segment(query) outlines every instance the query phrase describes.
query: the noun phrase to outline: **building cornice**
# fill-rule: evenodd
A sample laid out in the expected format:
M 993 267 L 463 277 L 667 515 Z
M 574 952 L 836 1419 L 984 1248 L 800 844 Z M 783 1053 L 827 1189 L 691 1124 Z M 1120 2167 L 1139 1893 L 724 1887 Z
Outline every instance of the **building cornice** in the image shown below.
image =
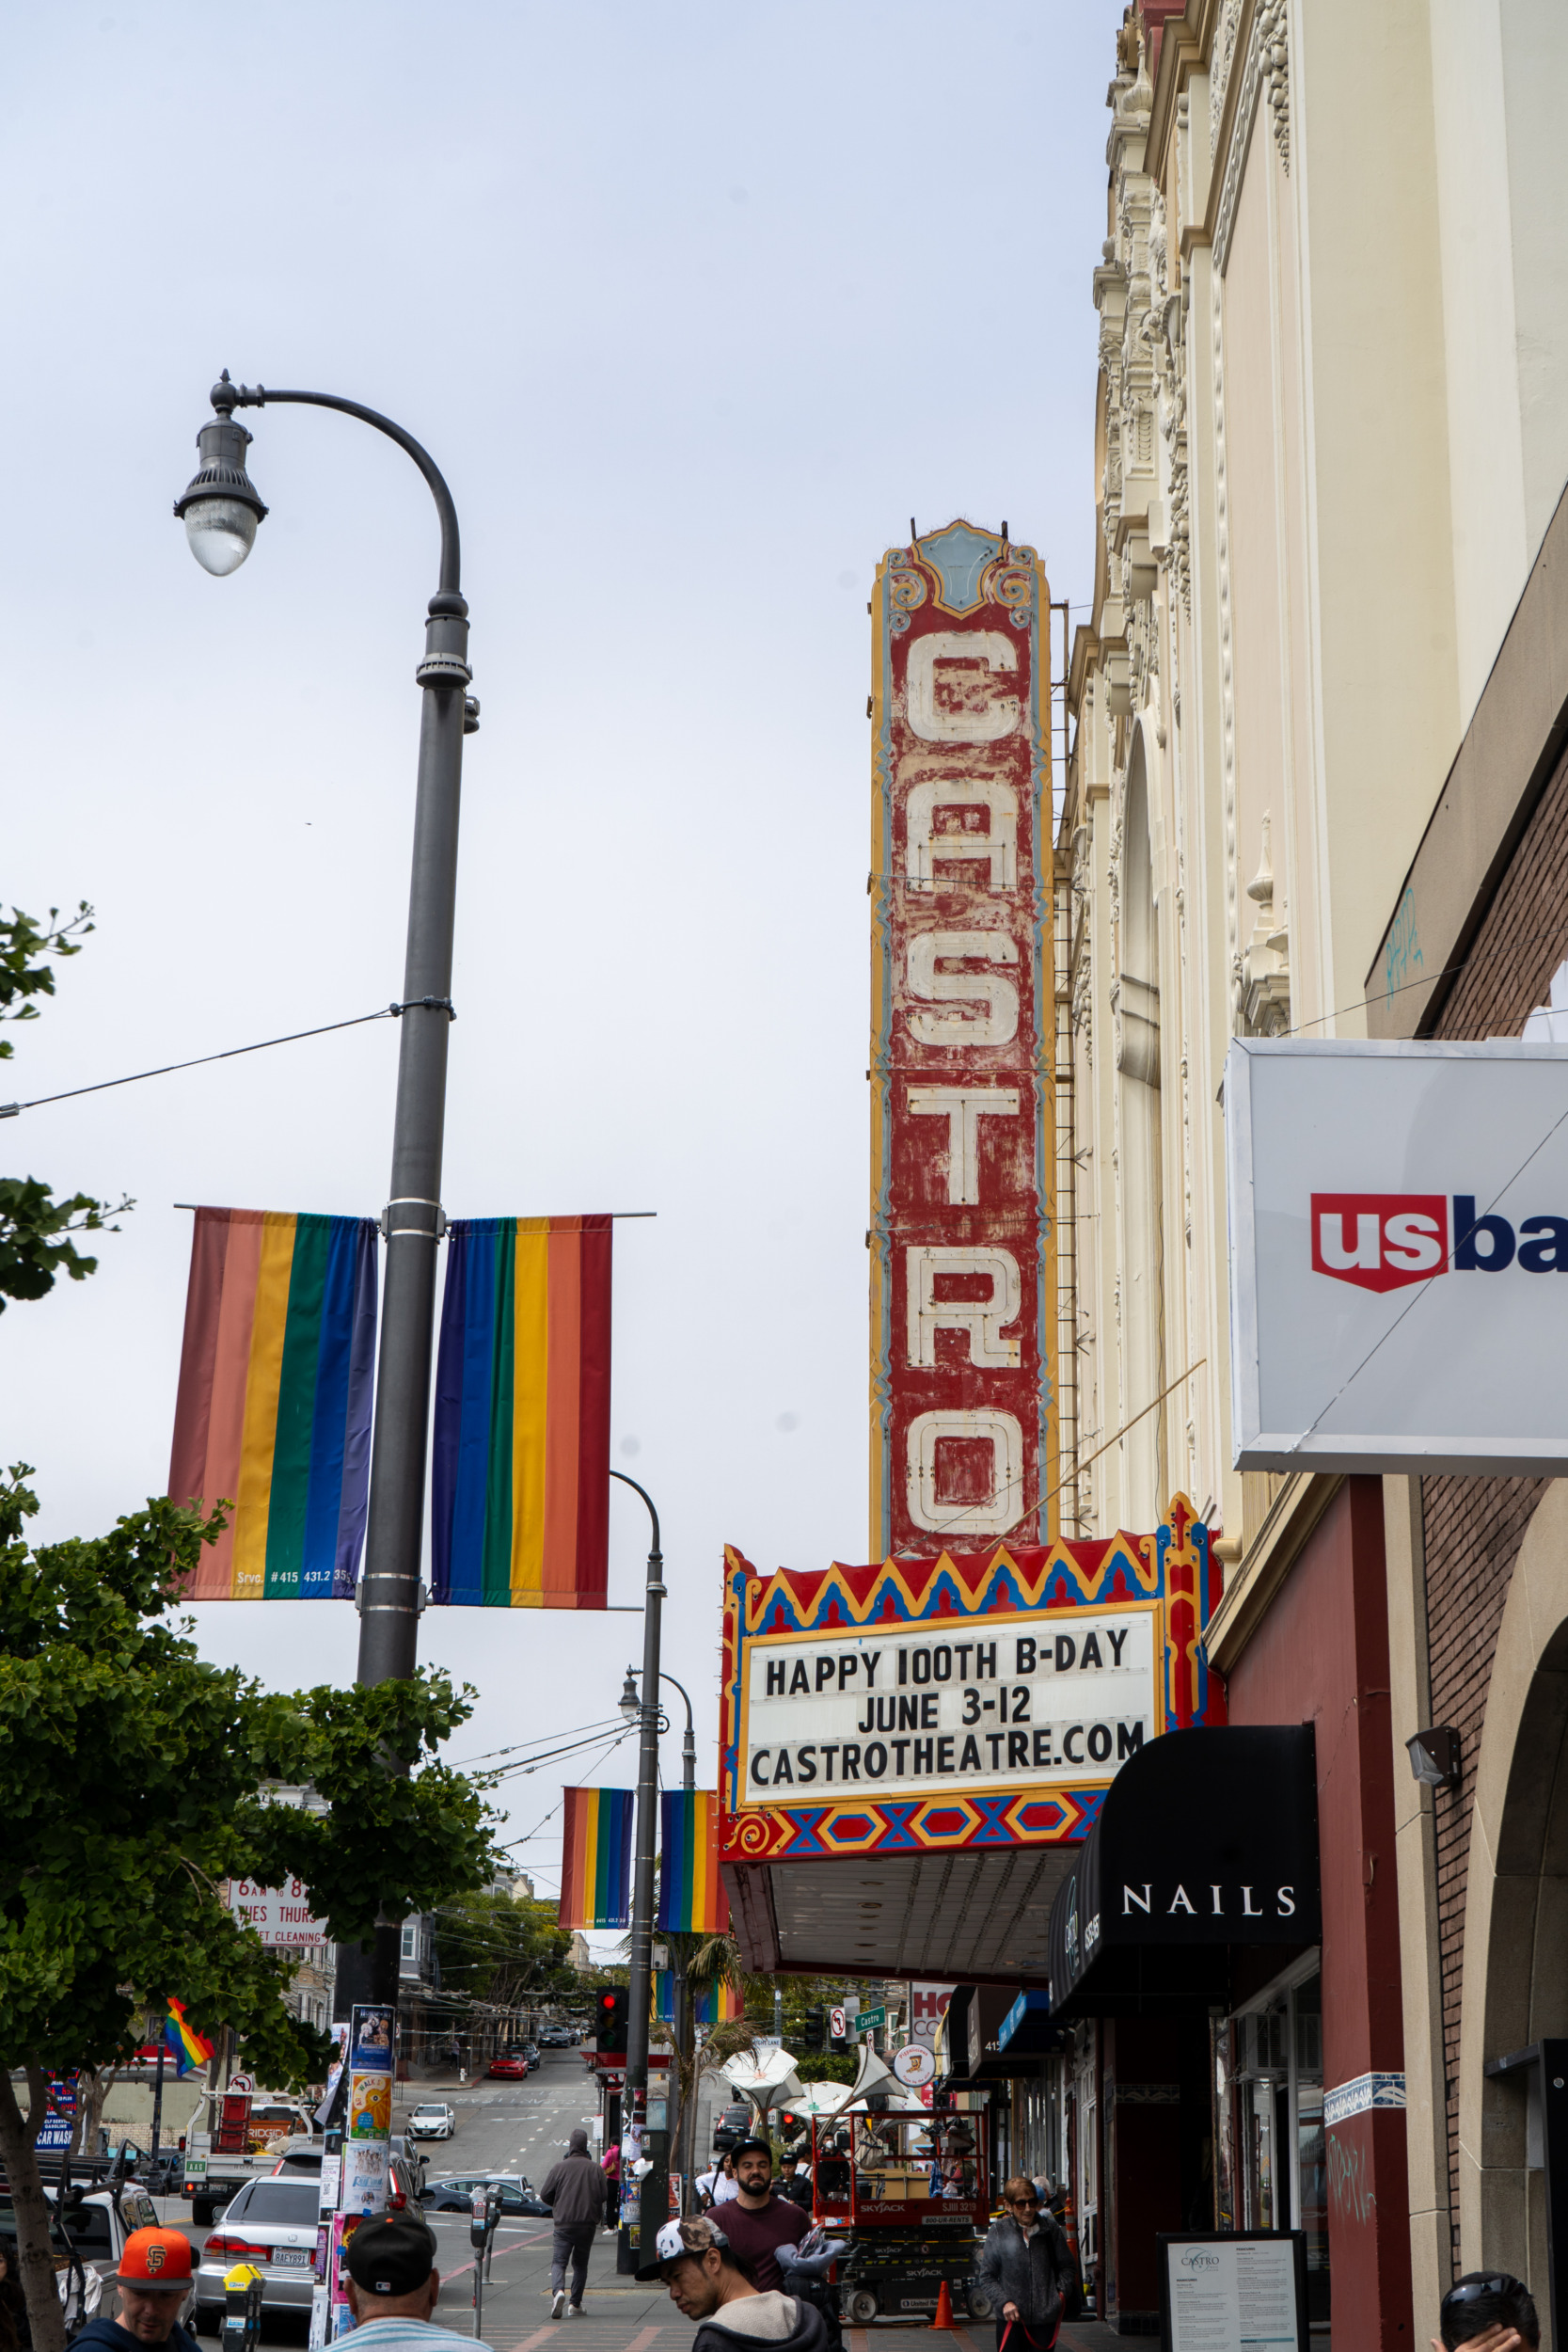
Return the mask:
M 1168 144 L 1177 123 L 1177 99 L 1187 89 L 1194 72 L 1205 71 L 1220 0 L 1188 0 L 1183 16 L 1167 20 L 1163 29 L 1160 58 L 1146 148 L 1146 170 L 1163 185 L 1165 178 Z

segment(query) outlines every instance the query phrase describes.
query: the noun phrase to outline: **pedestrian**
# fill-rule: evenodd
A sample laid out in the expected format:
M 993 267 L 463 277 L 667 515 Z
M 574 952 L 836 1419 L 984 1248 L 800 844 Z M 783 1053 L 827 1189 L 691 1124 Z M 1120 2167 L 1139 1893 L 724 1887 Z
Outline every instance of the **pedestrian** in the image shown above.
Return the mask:
M 112 2319 L 103 2308 L 72 2339 L 72 2346 L 95 2347 L 97 2352 L 129 2352 L 127 2338 L 146 2346 L 168 2346 L 168 2352 L 198 2352 L 193 2336 L 179 2323 L 179 2312 L 193 2284 L 191 2242 L 183 2232 L 170 2228 L 142 2227 L 127 2236 L 118 2267 L 103 2282 L 119 2289 L 119 2315 Z
M 11 2240 L 0 2237 L 0 2352 L 30 2352 L 32 2337 L 25 2297 L 16 2265 L 14 2246 Z
M 1032 2181 L 1021 2175 L 1008 2179 L 1003 2191 L 1006 2213 L 991 2223 L 976 2265 L 976 2278 L 991 2303 L 999 2349 L 1006 2342 L 1010 2352 L 1051 2352 L 1063 2317 L 1075 2315 L 1078 2299 L 1076 2271 L 1069 2241 L 1058 2224 L 1041 2212 L 1039 2197 Z
M 768 2141 L 755 2136 L 741 2142 L 733 2152 L 736 2191 L 735 2199 L 722 2207 L 721 2227 L 736 2258 L 753 2276 L 757 2289 L 764 2293 L 780 2289 L 784 2280 L 775 2254 L 779 2245 L 798 2245 L 811 2224 L 800 2207 L 775 2195 L 772 2183 L 772 2153 Z
M 552 2318 L 583 2315 L 583 2295 L 594 2235 L 605 2210 L 607 2183 L 604 2169 L 589 2155 L 586 2131 L 579 2127 L 571 2132 L 566 2155 L 551 2169 L 538 2194 L 551 2209 L 554 2227 L 551 2267 Z M 567 2265 L 571 2267 L 570 2302 L 566 2291 Z
M 481 2341 L 435 2322 L 433 2315 L 440 2294 L 440 2276 L 436 2266 L 436 2242 L 428 2225 L 418 2216 L 404 2211 L 363 2218 L 345 2244 L 346 2296 L 355 2322 L 354 2342 L 367 2352 L 477 2352 Z
M 737 2196 L 737 2185 L 735 2172 L 734 2151 L 726 2149 L 707 2172 L 698 2177 L 696 2185 L 705 2201 L 705 2210 L 732 2201 Z
M 1433 2352 L 1453 2352 L 1463 2344 L 1473 2352 L 1520 2352 L 1520 2346 L 1535 2352 L 1540 2341 L 1539 2318 L 1532 2296 L 1523 2282 L 1510 2273 L 1467 2273 L 1449 2290 L 1440 2306 L 1439 2337 L 1432 2340 Z
M 829 2338 L 823 2316 L 808 2302 L 775 2290 L 761 2290 L 730 2244 L 726 2233 L 709 2216 L 667 2223 L 657 2232 L 654 2261 L 638 2269 L 639 2281 L 662 2280 L 682 2314 L 699 2323 L 690 2352 L 755 2352 L 760 2341 L 774 2352 L 827 2352 Z M 726 2226 L 736 2208 L 733 2206 L 725 2214 Z

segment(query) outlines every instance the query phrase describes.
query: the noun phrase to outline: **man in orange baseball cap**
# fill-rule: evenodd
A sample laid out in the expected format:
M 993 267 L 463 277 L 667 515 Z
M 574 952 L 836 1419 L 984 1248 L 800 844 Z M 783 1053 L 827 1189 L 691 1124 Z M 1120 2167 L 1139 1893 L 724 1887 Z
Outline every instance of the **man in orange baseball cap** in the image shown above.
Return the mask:
M 179 2312 L 193 2285 L 193 2256 L 189 2237 L 174 2228 L 144 2227 L 127 2236 L 119 2267 L 104 2282 L 119 2291 L 119 2316 L 111 2320 L 103 2310 L 72 2339 L 73 2352 L 131 2352 L 127 2339 L 148 2347 L 167 2347 L 167 2352 L 198 2352 L 193 2338 L 179 2323 Z

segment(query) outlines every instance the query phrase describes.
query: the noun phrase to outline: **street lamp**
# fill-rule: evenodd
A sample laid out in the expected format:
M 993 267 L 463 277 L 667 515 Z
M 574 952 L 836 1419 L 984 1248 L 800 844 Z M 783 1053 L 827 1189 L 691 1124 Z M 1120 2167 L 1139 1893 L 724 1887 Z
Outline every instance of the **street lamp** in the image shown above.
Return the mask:
M 620 1705 L 628 1721 L 641 1721 L 631 1923 L 625 2108 L 632 2123 L 642 2130 L 645 2153 L 651 2155 L 646 2124 L 652 1925 L 657 1827 L 658 1709 L 656 1702 L 642 1706 L 633 1691 L 630 1668 Z M 652 1499 L 634 1478 L 611 1469 L 610 1475 L 637 1491 L 648 1510 L 652 1528 L 645 1585 L 642 1691 L 657 1692 L 660 1677 L 660 1610 L 664 1596 L 658 1516 Z M 667 2174 L 662 2126 L 659 2153 L 651 2176 L 656 2205 Z M 623 2270 L 635 2266 L 624 2232 L 617 2263 Z M 645 2183 L 642 2209 L 645 2217 L 652 2214 Z M 627 1710 L 627 1692 L 632 1694 L 632 1711 Z
M 674 1677 L 661 1671 L 660 1679 L 680 1692 L 686 1710 L 686 1728 L 683 1737 L 682 1787 L 689 1791 L 695 1788 L 695 1751 L 693 1711 L 689 1695 Z M 626 1682 L 618 1704 L 620 1712 L 629 1725 L 638 1722 L 641 1712 L 641 1703 L 637 1688 L 635 1668 L 628 1664 Z M 660 1708 L 657 1728 L 661 1732 L 669 1728 L 668 1718 Z
M 337 395 L 233 385 L 226 371 L 210 394 L 214 419 L 198 433 L 200 465 L 173 509 L 202 568 L 223 578 L 243 564 L 267 510 L 245 469 L 251 434 L 234 419 L 234 409 L 285 404 L 315 405 L 353 416 L 394 440 L 416 463 L 434 497 L 440 524 L 439 587 L 427 607 L 425 653 L 414 677 L 423 691 L 392 1158 L 390 1196 L 380 1224 L 388 1245 L 378 1359 L 365 1557 L 356 1597 L 361 1620 L 356 1677 L 362 1685 L 409 1677 L 416 1666 L 437 1245 L 447 1227 L 440 1200 L 451 970 L 463 737 L 479 726 L 479 705 L 468 696 L 467 609 L 460 588 L 460 533 L 451 491 L 432 458 L 411 436 L 380 413 Z M 379 1918 L 370 1983 L 354 1997 L 396 2002 L 401 1947 L 400 1921 Z

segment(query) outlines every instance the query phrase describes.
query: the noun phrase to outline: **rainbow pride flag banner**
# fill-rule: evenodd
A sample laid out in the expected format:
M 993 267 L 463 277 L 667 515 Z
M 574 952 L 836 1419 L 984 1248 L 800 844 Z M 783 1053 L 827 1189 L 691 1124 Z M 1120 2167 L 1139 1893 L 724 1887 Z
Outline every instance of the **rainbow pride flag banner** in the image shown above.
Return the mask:
M 718 1793 L 682 1789 L 661 1793 L 661 1839 L 657 1926 L 664 1931 L 692 1933 L 723 1933 L 730 1928 L 729 1900 L 720 1879 L 718 1849 Z
M 372 1219 L 202 1207 L 196 1216 L 168 1492 L 177 1502 L 234 1503 L 229 1526 L 185 1587 L 188 1599 L 352 1598 L 368 1502 L 376 1310 L 377 1228 Z
M 192 2067 L 205 2065 L 213 2058 L 214 2046 L 211 2040 L 196 2031 L 188 2023 L 183 2003 L 169 1996 L 163 2038 L 166 2046 L 175 2062 L 177 2076 L 183 2076 Z
M 705 2026 L 730 2022 L 744 2015 L 744 1994 L 739 1988 L 724 1983 L 707 1986 L 689 1996 L 694 2012 L 693 2023 Z M 655 1970 L 653 1974 L 653 2015 L 658 2022 L 673 2023 L 674 2014 L 674 1978 L 672 1970 Z
M 562 1929 L 622 1928 L 629 1924 L 632 1843 L 635 1799 L 634 1790 L 588 1787 L 564 1789 L 565 1815 L 559 1924 Z
M 605 1216 L 458 1220 L 450 1225 L 437 1367 L 432 1488 L 432 1599 L 448 1605 L 603 1609 L 607 1600 L 610 1444 L 611 1218 Z

